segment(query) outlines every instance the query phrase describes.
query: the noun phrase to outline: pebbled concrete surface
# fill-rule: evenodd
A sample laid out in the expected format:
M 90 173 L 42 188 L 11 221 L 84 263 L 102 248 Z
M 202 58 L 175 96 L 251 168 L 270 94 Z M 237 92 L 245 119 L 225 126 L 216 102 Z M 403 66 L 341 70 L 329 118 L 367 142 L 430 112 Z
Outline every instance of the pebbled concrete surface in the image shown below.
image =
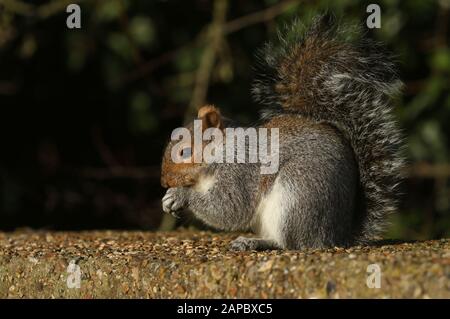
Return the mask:
M 342 249 L 292 251 L 232 252 L 226 247 L 237 234 L 220 234 L 205 232 L 182 231 L 170 232 L 39 232 L 23 231 L 11 233 L 0 233 L 0 298 L 235 298 L 450 298 L 450 239 L 410 243 L 381 243 L 375 246 Z M 381 269 L 381 287 L 369 289 L 367 285 L 367 266 L 376 263 Z M 76 277 L 80 277 L 80 288 L 77 288 Z

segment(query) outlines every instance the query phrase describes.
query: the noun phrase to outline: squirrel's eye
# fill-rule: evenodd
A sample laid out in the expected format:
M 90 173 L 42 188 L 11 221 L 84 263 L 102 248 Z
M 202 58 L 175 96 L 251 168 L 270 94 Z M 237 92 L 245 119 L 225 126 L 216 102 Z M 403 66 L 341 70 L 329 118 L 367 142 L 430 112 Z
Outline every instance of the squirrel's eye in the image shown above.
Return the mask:
M 187 147 L 182 149 L 180 154 L 183 159 L 187 159 L 191 157 L 191 147 Z

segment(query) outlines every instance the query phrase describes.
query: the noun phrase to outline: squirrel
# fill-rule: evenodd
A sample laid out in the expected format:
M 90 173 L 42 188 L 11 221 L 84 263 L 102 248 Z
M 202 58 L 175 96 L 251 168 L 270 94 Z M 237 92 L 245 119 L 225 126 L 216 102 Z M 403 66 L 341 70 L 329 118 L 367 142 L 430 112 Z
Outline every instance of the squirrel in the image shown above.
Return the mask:
M 357 27 L 338 23 L 335 17 L 326 14 L 317 16 L 308 25 L 295 21 L 279 33 L 279 42 L 266 44 L 258 54 L 259 60 L 252 89 L 254 100 L 265 106 L 257 128 L 279 128 L 279 169 L 275 174 L 261 175 L 258 163 L 195 163 L 192 142 L 176 152 L 186 161 L 174 164 L 171 157 L 175 141 L 170 141 L 165 150 L 162 161 L 161 184 L 168 189 L 162 200 L 163 211 L 177 215 L 184 210 L 189 210 L 204 223 L 217 229 L 231 231 L 254 231 L 255 237 L 239 237 L 231 242 L 231 249 L 239 251 L 252 250 L 344 247 L 367 244 L 379 239 L 385 229 L 387 216 L 396 210 L 398 199 L 398 186 L 402 179 L 404 160 L 402 156 L 403 138 L 392 113 L 392 99 L 402 88 L 393 58 L 381 44 L 363 36 Z M 237 125 L 223 116 L 218 108 L 208 105 L 200 108 L 197 114 L 203 129 L 216 128 L 222 131 Z M 193 123 L 186 128 L 193 133 Z

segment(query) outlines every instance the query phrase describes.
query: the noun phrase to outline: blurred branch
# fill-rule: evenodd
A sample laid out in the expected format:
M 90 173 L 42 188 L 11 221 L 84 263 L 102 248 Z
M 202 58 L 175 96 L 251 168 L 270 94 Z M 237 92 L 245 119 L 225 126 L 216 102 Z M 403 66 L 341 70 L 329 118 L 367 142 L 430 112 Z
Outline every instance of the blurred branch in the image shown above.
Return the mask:
M 169 51 L 161 55 L 156 58 L 141 63 L 139 67 L 133 71 L 129 73 L 124 75 L 119 81 L 119 85 L 123 85 L 137 80 L 149 74 L 154 70 L 163 65 L 168 63 L 173 60 L 176 55 L 182 50 L 191 45 L 187 45 L 180 48 Z
M 215 0 L 213 14 L 213 19 L 204 42 L 205 47 L 201 58 L 199 67 L 196 75 L 196 79 L 191 101 L 184 118 L 195 115 L 197 108 L 205 103 L 210 78 L 216 58 L 216 56 L 220 48 L 223 41 L 223 33 L 225 20 L 228 7 L 228 0 Z
M 132 167 L 112 166 L 114 167 L 102 168 L 85 168 L 80 171 L 81 175 L 85 178 L 100 180 L 105 180 L 115 178 L 145 179 L 159 179 L 160 175 L 160 166 L 138 167 Z
M 78 4 L 84 0 L 77 0 L 76 2 L 72 0 L 55 0 L 48 3 L 42 5 L 37 8 L 37 15 L 41 18 L 46 18 L 65 10 L 68 5 L 74 3 Z
M 438 13 L 438 17 L 436 23 L 436 32 L 434 40 L 436 48 L 437 47 L 446 47 L 448 39 L 447 32 L 448 34 L 448 27 L 449 13 L 450 11 L 448 7 L 441 6 L 439 11 Z
M 290 0 L 288 1 L 284 1 L 266 9 L 238 18 L 227 23 L 224 29 L 224 33 L 227 34 L 235 32 L 239 30 L 261 22 L 269 21 L 273 19 L 277 16 L 291 9 L 299 4 L 301 0 Z
M 0 0 L 0 8 L 5 9 L 16 14 L 24 15 L 27 16 L 31 16 L 35 14 L 35 6 L 28 3 L 25 3 L 21 1 L 13 0 Z
M 46 18 L 60 12 L 65 10 L 68 5 L 74 2 L 73 0 L 55 0 L 39 6 L 34 5 L 17 0 L 0 0 L 0 6 L 2 6 L 7 10 L 16 14 L 28 16 L 36 16 L 40 18 Z M 77 0 L 76 3 L 78 4 L 85 0 Z
M 240 17 L 225 23 L 222 31 L 224 35 L 228 35 L 232 33 L 255 24 L 270 20 L 294 7 L 294 6 L 299 4 L 300 0 L 291 0 L 287 1 L 284 1 L 278 4 L 263 10 Z M 185 49 L 195 45 L 198 41 L 192 41 L 192 42 L 167 52 L 155 58 L 142 63 L 139 68 L 125 75 L 120 82 L 122 85 L 139 79 L 150 73 L 154 70 L 168 63 L 174 59 L 178 53 Z
M 407 82 L 406 81 L 404 90 L 405 94 L 414 95 L 416 95 L 423 90 L 426 85 L 426 79 L 422 79 L 424 80 L 416 80 Z
M 139 66 L 142 62 L 142 58 L 140 50 L 133 38 L 130 32 L 129 25 L 129 19 L 128 15 L 126 11 L 125 5 L 123 1 L 120 1 L 119 3 L 121 7 L 119 21 L 120 27 L 122 31 L 122 33 L 126 36 L 128 40 L 131 45 L 131 48 L 133 56 L 134 63 Z
M 112 152 L 107 145 L 104 140 L 101 132 L 99 128 L 97 127 L 96 127 L 92 129 L 92 137 L 94 146 L 96 147 L 102 161 L 109 167 L 117 167 L 119 164 L 117 160 L 115 158 Z
M 413 178 L 450 178 L 450 164 L 441 164 L 419 163 L 415 163 L 406 168 L 406 172 L 408 177 Z

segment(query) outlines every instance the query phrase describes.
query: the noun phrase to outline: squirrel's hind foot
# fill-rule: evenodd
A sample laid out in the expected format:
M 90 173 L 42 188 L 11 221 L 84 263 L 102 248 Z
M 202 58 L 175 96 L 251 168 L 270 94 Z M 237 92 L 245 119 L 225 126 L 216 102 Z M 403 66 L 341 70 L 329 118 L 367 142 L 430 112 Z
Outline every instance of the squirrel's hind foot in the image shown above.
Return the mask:
M 257 251 L 266 250 L 271 250 L 280 249 L 280 248 L 277 244 L 270 240 L 263 239 L 257 238 L 249 238 L 241 236 L 231 242 L 230 245 L 231 250 L 238 251 L 248 251 L 253 250 Z

